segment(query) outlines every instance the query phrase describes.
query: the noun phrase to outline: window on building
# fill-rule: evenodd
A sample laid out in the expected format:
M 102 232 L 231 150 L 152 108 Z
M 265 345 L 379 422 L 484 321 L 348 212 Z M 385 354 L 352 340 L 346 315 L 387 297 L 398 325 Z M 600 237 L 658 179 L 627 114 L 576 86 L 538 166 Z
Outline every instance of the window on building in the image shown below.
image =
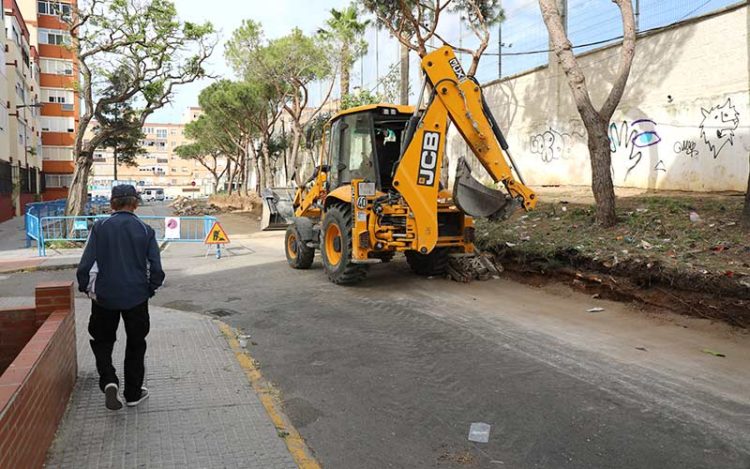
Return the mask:
M 42 98 L 43 102 L 56 103 L 63 104 L 68 103 L 72 104 L 74 100 L 73 90 L 50 88 L 42 88 Z
M 74 74 L 72 61 L 64 60 L 42 58 L 40 62 L 40 66 L 41 72 L 46 74 L 63 75 L 71 76 Z
M 67 132 L 71 133 L 75 131 L 75 123 L 73 117 L 61 117 L 43 116 L 40 118 L 41 128 L 42 131 L 53 132 Z
M 172 128 L 171 130 L 170 128 L 170 135 L 176 135 L 177 133 L 177 129 Z
M 46 187 L 51 188 L 61 188 L 70 187 L 73 178 L 73 174 L 45 174 L 45 179 Z
M 41 15 L 60 16 L 64 18 L 69 18 L 71 14 L 71 5 L 67 3 L 51 0 L 38 0 L 38 14 Z
M 40 28 L 38 31 L 39 44 L 60 45 L 71 45 L 71 37 L 69 32 L 64 30 L 52 29 L 48 29 Z
M 152 127 L 144 127 L 143 129 L 143 133 L 148 134 L 153 134 L 154 132 L 154 128 Z
M 73 147 L 43 146 L 40 152 L 44 160 L 73 160 Z
M 157 138 L 167 138 L 167 129 L 162 128 L 158 128 L 157 130 L 156 128 L 156 134 Z

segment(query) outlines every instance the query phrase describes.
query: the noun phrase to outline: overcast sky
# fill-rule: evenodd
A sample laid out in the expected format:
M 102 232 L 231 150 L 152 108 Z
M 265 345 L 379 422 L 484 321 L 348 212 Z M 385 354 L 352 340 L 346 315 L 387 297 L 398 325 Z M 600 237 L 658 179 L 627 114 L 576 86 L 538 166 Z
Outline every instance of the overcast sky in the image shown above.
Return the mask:
M 223 55 L 223 44 L 244 19 L 253 19 L 261 23 L 268 39 L 287 35 L 293 27 L 298 27 L 310 35 L 325 24 L 332 8 L 342 8 L 349 4 L 349 0 L 175 0 L 180 19 L 198 22 L 210 20 L 219 31 L 220 43 L 208 65 L 210 74 L 232 78 L 232 72 L 226 65 Z M 502 0 L 507 17 L 502 27 L 503 54 L 524 53 L 520 55 L 503 55 L 503 77 L 547 62 L 548 53 L 532 53 L 548 49 L 546 29 L 543 24 L 537 0 Z M 568 0 L 569 32 L 574 46 L 619 36 L 622 31 L 618 8 L 609 0 Z M 379 76 L 385 75 L 390 65 L 398 61 L 398 43 L 384 31 L 379 32 L 370 27 L 365 35 L 369 48 L 367 55 L 352 68 L 352 85 L 374 90 Z M 652 28 L 717 9 L 739 0 L 640 0 L 642 29 Z M 172 105 L 156 112 L 150 120 L 154 122 L 179 122 L 187 106 L 196 106 L 199 93 L 211 80 L 203 80 L 180 88 Z M 468 27 L 462 27 L 456 15 L 441 17 L 439 33 L 450 42 L 470 47 L 476 42 Z M 479 66 L 477 77 L 482 83 L 498 78 L 498 39 L 497 28 L 493 28 L 489 47 Z M 412 53 L 412 93 L 418 86 L 418 58 Z M 312 86 L 313 104 L 319 99 L 321 87 Z M 468 58 L 464 55 L 464 66 L 468 67 Z

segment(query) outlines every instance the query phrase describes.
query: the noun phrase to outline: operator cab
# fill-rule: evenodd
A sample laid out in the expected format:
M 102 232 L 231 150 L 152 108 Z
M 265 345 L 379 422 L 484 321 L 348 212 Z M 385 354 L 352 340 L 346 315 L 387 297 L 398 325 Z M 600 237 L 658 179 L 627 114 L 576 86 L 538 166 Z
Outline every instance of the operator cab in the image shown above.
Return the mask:
M 330 190 L 349 183 L 354 179 L 362 179 L 369 182 L 375 182 L 378 190 L 386 192 L 392 188 L 393 175 L 401 154 L 401 148 L 407 123 L 414 111 L 414 107 L 406 106 L 381 104 L 360 106 L 342 112 L 331 122 L 327 161 L 329 169 Z

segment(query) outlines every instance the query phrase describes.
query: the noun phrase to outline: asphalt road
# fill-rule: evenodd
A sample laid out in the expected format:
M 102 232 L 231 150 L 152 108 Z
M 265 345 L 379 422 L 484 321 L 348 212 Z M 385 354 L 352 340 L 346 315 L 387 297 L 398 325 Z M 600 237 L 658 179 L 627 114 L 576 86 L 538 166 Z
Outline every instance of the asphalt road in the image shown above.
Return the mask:
M 196 247 L 171 245 L 164 254 L 169 282 L 153 301 L 158 305 L 216 315 L 251 335 L 250 354 L 259 361 L 263 375 L 277 386 L 288 415 L 325 468 L 425 468 L 440 467 L 537 468 L 750 468 L 750 336 L 699 320 L 643 313 L 620 304 L 596 300 L 561 288 L 538 289 L 503 280 L 462 285 L 439 279 L 423 279 L 412 276 L 403 260 L 373 267 L 367 283 L 354 287 L 338 287 L 328 283 L 318 261 L 309 272 L 291 270 L 283 259 L 281 234 L 240 237 L 230 231 L 230 256 L 217 261 Z M 0 281 L 0 294 L 18 295 L 43 278 L 63 278 L 68 272 L 13 275 Z M 485 422 L 492 426 L 488 444 L 472 443 L 466 439 L 471 422 Z M 723 352 L 724 359 L 702 352 L 706 349 Z M 600 313 L 585 312 L 594 305 L 606 308 Z

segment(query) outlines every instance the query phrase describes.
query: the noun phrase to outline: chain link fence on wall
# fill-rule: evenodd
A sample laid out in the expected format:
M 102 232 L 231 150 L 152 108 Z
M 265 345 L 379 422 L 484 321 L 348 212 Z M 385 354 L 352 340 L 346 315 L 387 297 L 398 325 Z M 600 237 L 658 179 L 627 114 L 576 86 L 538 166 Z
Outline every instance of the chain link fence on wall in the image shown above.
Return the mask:
M 548 34 L 542 18 L 538 0 L 503 0 L 506 20 L 493 31 L 490 46 L 481 61 L 476 76 L 482 83 L 519 73 L 547 64 L 549 56 Z M 622 23 L 619 10 L 615 4 L 608 0 L 567 0 L 567 26 L 569 37 L 577 53 L 598 48 L 619 41 L 622 34 Z M 745 2 L 736 0 L 633 0 L 638 30 L 643 32 L 660 28 L 688 19 L 697 17 Z

